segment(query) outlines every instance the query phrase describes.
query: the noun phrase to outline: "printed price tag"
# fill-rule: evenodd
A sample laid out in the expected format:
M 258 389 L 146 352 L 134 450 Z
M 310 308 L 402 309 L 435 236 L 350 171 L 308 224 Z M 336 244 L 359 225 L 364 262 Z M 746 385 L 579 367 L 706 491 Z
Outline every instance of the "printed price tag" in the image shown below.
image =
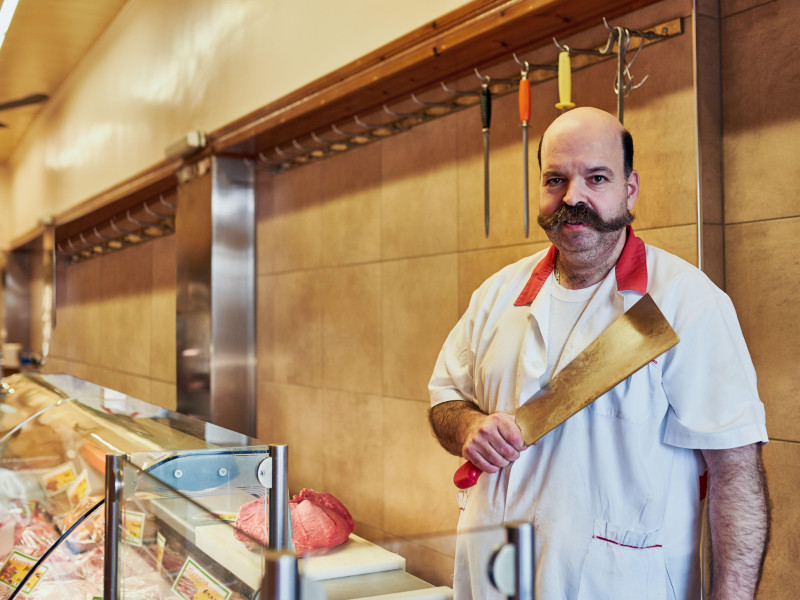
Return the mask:
M 159 531 L 156 536 L 156 549 L 157 553 L 156 556 L 157 566 L 159 570 L 162 568 L 165 548 L 165 537 Z
M 0 569 L 0 582 L 14 589 L 16 589 L 30 570 L 31 570 L 36 563 L 38 559 L 15 550 L 8 558 Z M 28 594 L 33 591 L 36 585 L 46 573 L 48 568 L 42 565 L 33 575 L 22 589 L 23 594 Z
M 125 542 L 135 546 L 141 547 L 143 544 L 145 513 L 130 511 L 123 511 L 122 520 Z
M 67 488 L 67 496 L 72 506 L 76 506 L 81 500 L 89 494 L 90 490 L 88 479 L 88 474 L 85 469 Z
M 187 558 L 172 589 L 177 594 L 185 600 L 226 600 L 231 595 L 231 591 L 219 582 L 198 565 L 192 558 Z
M 66 489 L 71 483 L 77 479 L 77 475 L 73 463 L 69 462 L 61 465 L 44 474 L 40 478 L 40 482 L 48 496 L 52 496 Z

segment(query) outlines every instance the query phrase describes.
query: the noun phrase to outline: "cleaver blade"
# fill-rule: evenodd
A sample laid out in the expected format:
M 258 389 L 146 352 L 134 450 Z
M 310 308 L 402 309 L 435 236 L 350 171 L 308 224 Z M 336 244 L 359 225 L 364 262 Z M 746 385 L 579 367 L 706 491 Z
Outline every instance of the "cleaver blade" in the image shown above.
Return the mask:
M 649 294 L 645 294 L 635 305 L 618 318 L 528 401 L 517 409 L 515 418 L 527 445 L 532 444 L 605 393 L 678 343 L 678 337 Z
M 526 445 L 531 445 L 539 439 L 644 366 L 677 344 L 679 338 L 649 294 L 645 294 L 636 304 L 619 317 L 577 356 L 554 376 L 543 388 L 517 409 L 515 419 Z M 481 471 L 467 461 L 456 471 L 454 482 L 461 490 L 474 485 Z

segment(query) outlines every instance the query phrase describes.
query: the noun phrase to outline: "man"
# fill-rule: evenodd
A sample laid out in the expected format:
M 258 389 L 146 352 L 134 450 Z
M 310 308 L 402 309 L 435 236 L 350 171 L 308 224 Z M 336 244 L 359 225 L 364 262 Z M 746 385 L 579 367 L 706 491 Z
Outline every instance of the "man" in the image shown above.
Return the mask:
M 559 116 L 545 132 L 540 149 L 540 224 L 553 244 L 550 249 L 510 265 L 488 279 L 473 295 L 470 305 L 443 345 L 430 384 L 432 429 L 445 449 L 469 460 L 485 473 L 469 494 L 460 520 L 456 564 L 456 599 L 498 599 L 485 574 L 493 536 L 484 528 L 523 519 L 535 523 L 537 599 L 697 599 L 700 593 L 701 474 L 708 468 L 708 495 L 713 557 L 713 599 L 753 598 L 760 574 L 768 532 L 768 505 L 759 447 L 768 441 L 762 404 L 758 398 L 755 375 L 731 301 L 702 272 L 674 256 L 643 243 L 629 226 L 639 190 L 639 174 L 632 168 L 633 140 L 613 116 L 594 108 L 579 108 Z M 512 414 L 522 404 L 645 293 L 649 292 L 682 341 L 527 448 Z

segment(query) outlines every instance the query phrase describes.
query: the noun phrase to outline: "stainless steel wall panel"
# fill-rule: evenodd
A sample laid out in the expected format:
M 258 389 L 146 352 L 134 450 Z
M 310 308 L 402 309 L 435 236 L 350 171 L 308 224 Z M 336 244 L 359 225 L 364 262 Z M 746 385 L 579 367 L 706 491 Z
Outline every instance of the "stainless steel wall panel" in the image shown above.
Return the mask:
M 213 157 L 195 167 L 195 176 L 181 183 L 178 189 L 178 207 L 176 217 L 177 316 L 177 405 L 179 412 L 194 415 L 226 428 L 251 436 L 255 435 L 255 197 L 253 164 L 242 160 Z

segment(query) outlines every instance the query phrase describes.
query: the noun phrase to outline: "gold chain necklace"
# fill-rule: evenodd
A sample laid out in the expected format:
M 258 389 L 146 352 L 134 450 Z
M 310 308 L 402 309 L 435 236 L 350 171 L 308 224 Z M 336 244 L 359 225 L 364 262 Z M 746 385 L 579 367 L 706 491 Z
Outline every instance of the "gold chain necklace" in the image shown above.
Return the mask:
M 558 267 L 558 262 L 559 254 L 557 254 L 555 258 L 554 265 L 554 274 L 556 282 L 560 285 L 560 273 Z

